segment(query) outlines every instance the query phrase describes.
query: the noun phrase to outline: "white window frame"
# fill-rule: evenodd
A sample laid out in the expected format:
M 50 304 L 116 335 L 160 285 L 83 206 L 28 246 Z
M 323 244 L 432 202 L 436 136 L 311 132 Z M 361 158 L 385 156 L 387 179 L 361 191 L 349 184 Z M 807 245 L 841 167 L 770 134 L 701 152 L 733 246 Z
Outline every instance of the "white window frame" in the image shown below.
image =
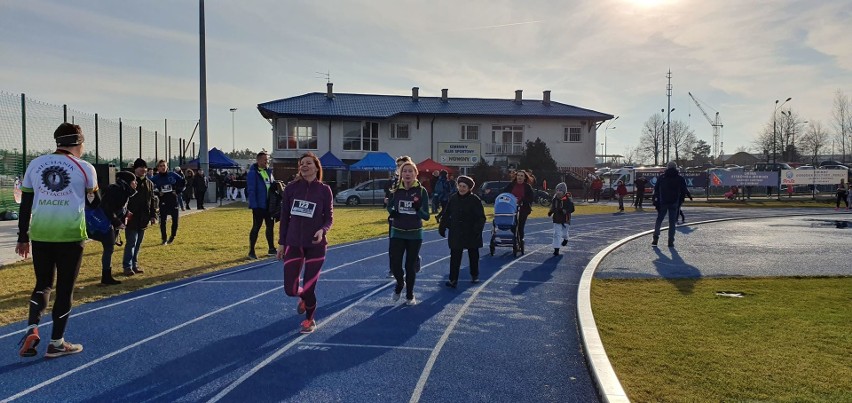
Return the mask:
M 563 133 L 563 139 L 562 137 L 563 142 L 572 143 L 582 143 L 582 128 L 579 126 L 565 126 Z M 572 141 L 572 135 L 571 131 L 576 129 L 576 133 L 577 139 Z
M 287 119 L 285 125 L 285 129 L 284 133 L 279 135 L 277 140 L 276 148 L 280 150 L 318 150 L 318 138 L 319 122 L 315 120 L 309 120 Z M 302 147 L 302 142 L 307 142 L 307 147 Z M 314 147 L 310 147 L 310 143 L 313 143 Z M 290 146 L 292 140 L 294 147 Z M 281 147 L 283 139 L 283 147 Z
M 390 123 L 390 139 L 397 140 L 410 140 L 411 136 L 410 127 L 411 127 L 410 123 L 404 122 L 398 123 Z M 405 136 L 399 136 L 399 129 L 405 127 Z
M 374 121 L 348 121 L 343 123 L 344 133 L 341 137 L 342 143 L 342 147 L 344 151 L 379 151 L 379 123 Z M 347 148 L 347 141 L 345 129 L 345 123 L 360 123 L 359 134 L 357 144 L 357 148 Z M 375 147 L 370 146 L 374 141 Z M 363 146 L 367 143 L 367 147 Z M 353 138 L 348 141 L 354 140 Z
M 460 141 L 470 141 L 475 142 L 480 141 L 480 136 L 481 128 L 479 124 L 461 124 L 460 129 Z M 476 129 L 476 138 L 471 138 L 468 131 L 471 127 Z

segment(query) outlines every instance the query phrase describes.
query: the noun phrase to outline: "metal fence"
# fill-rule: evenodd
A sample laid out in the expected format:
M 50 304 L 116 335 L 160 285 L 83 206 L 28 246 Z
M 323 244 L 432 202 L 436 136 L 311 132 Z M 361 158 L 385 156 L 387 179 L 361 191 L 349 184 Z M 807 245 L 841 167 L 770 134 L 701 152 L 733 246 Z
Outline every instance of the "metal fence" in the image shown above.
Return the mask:
M 152 166 L 159 159 L 169 161 L 169 166 L 177 166 L 195 157 L 196 147 L 192 139 L 197 136 L 198 120 L 144 120 L 101 117 L 96 113 L 82 112 L 64 105 L 55 105 L 32 99 L 23 94 L 13 94 L 0 91 L 0 213 L 19 210 L 14 197 L 16 184 L 22 177 L 28 163 L 37 156 L 52 152 L 55 148 L 53 133 L 59 124 L 66 122 L 80 125 L 86 138 L 83 159 L 93 164 L 109 164 L 119 168 L 131 166 L 134 159 L 143 158 Z

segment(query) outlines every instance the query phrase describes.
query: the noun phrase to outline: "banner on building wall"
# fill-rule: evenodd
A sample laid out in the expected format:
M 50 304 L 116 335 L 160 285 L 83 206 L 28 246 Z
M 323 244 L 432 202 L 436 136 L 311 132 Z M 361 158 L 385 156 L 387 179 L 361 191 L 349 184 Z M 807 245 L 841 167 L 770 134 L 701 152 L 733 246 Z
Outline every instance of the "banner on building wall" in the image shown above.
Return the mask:
M 472 166 L 478 163 L 481 158 L 481 144 L 477 142 L 476 143 L 468 142 L 438 142 L 437 162 L 445 165 L 462 167 L 467 166 Z
M 847 170 L 825 169 L 803 169 L 799 170 L 781 170 L 781 183 L 789 185 L 835 185 L 847 180 L 848 173 Z
M 718 168 L 708 170 L 709 180 L 711 186 L 778 186 L 779 172 L 738 171 L 732 171 L 722 168 Z

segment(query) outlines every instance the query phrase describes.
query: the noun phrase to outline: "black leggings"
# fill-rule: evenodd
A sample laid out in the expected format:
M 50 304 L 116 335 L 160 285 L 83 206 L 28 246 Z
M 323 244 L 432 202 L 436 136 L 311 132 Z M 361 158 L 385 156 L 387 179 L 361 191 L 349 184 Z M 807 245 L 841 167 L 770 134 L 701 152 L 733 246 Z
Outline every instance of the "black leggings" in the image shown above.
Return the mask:
M 836 209 L 840 207 L 841 200 L 845 204 L 848 209 L 849 205 L 849 204 L 846 193 L 838 193 L 837 196 L 836 205 Z
M 518 230 L 517 234 L 519 242 L 523 242 L 525 235 L 525 226 L 528 217 L 530 213 L 526 213 L 521 210 L 518 215 Z
M 250 233 L 250 251 L 254 252 L 261 225 L 265 225 L 265 234 L 270 252 L 275 249 L 273 233 L 274 235 L 274 222 L 266 209 L 252 209 L 252 227 Z
M 416 269 L 417 261 L 422 243 L 422 239 L 409 239 L 391 238 L 389 252 L 390 252 L 391 270 L 397 282 L 395 292 L 398 293 L 402 291 L 403 279 L 406 290 L 406 299 L 411 299 L 414 297 L 413 290 L 416 277 Z M 403 256 L 405 261 L 405 271 L 403 274 Z
M 462 257 L 464 249 L 451 249 L 450 262 L 450 268 L 449 281 L 455 282 L 458 280 Z M 478 277 L 479 273 L 479 248 L 471 248 L 467 250 L 469 259 L 470 273 L 472 277 Z
M 169 210 L 161 207 L 159 214 L 161 237 L 164 243 L 168 240 L 173 240 L 175 237 L 178 229 L 179 217 L 179 212 L 177 208 Z M 166 236 L 166 221 L 170 215 L 172 219 L 171 231 L 171 235 L 168 239 Z
M 83 241 L 61 243 L 32 241 L 32 253 L 36 284 L 30 299 L 28 325 L 37 325 L 49 302 L 54 280 L 54 273 L 56 277 L 56 294 L 52 312 L 53 325 L 51 339 L 56 340 L 63 338 L 71 308 L 74 287 L 81 265 L 83 250 Z

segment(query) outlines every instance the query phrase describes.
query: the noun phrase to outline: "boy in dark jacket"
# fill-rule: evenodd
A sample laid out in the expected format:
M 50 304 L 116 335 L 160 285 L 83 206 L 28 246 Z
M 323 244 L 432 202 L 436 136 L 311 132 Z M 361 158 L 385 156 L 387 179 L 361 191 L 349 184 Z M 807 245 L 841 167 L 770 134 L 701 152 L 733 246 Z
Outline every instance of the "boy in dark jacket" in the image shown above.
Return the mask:
M 137 193 L 128 203 L 129 218 L 126 225 L 125 234 L 126 238 L 122 264 L 125 276 L 130 276 L 136 274 L 140 274 L 144 272 L 138 265 L 138 255 L 144 236 L 144 232 L 148 225 L 155 223 L 158 212 L 158 200 L 154 194 L 153 183 L 146 177 L 147 171 L 146 162 L 140 158 L 135 161 L 133 165 L 137 183 L 136 189 Z
M 553 223 L 553 239 L 552 246 L 554 249 L 553 255 L 559 255 L 560 247 L 567 245 L 569 234 L 568 226 L 570 223 L 570 216 L 575 210 L 574 205 L 571 199 L 571 195 L 567 193 L 567 185 L 563 182 L 557 185 L 555 189 L 555 194 L 552 200 L 548 216 L 552 217 Z
M 101 199 L 100 206 L 111 223 L 111 229 L 105 238 L 99 240 L 102 244 L 103 248 L 102 261 L 102 275 L 101 284 L 106 285 L 114 285 L 121 284 L 121 281 L 115 280 L 112 275 L 111 264 L 115 246 L 116 246 L 116 237 L 121 229 L 125 228 L 125 221 L 128 211 L 128 207 L 129 199 L 136 194 L 136 189 L 137 184 L 135 175 L 127 171 L 121 171 L 116 173 L 116 182 L 108 187 L 103 198 Z
M 462 175 L 457 178 L 457 192 L 450 196 L 446 207 L 442 212 L 439 228 L 439 233 L 442 237 L 446 237 L 446 232 L 449 228 L 448 244 L 451 251 L 449 281 L 445 282 L 448 287 L 456 288 L 458 279 L 463 251 L 467 248 L 471 278 L 472 283 L 478 283 L 479 267 L 479 250 L 483 245 L 482 233 L 486 220 L 483 206 L 480 198 L 471 192 L 475 184 L 472 178 Z
M 157 171 L 150 179 L 154 185 L 154 189 L 159 201 L 159 216 L 162 245 L 168 245 L 173 243 L 178 229 L 179 221 L 178 198 L 178 189 L 183 187 L 185 184 L 184 178 L 174 173 L 169 171 L 165 160 L 159 160 L 157 163 Z M 167 239 L 166 232 L 166 223 L 169 216 L 172 221 L 170 236 Z

